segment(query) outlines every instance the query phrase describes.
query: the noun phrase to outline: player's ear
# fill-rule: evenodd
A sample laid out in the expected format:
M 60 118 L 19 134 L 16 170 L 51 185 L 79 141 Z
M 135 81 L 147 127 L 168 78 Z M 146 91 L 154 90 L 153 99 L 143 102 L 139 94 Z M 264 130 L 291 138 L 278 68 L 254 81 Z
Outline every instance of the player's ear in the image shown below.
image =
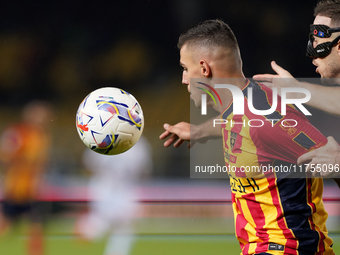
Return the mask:
M 207 78 L 210 77 L 211 77 L 211 69 L 208 63 L 204 60 L 200 60 L 199 65 L 200 63 L 200 67 L 201 73 L 202 75 Z

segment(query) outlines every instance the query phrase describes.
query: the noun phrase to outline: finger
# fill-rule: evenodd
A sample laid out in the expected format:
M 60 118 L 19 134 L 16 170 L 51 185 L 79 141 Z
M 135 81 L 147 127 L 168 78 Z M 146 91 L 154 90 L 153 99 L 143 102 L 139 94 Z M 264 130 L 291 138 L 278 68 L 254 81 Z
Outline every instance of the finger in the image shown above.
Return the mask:
M 332 174 L 330 173 L 328 168 L 329 158 L 315 157 L 306 167 L 306 172 L 311 172 L 313 177 L 325 177 L 329 178 L 329 174 Z M 327 169 L 325 168 L 326 166 L 327 168 Z
M 308 152 L 300 156 L 297 161 L 297 164 L 300 165 L 307 162 L 311 161 L 315 155 L 315 151 L 312 151 Z
M 311 173 L 312 177 L 318 177 L 318 173 L 315 168 L 315 163 L 312 159 L 312 161 L 310 161 L 308 165 L 305 166 L 305 171 L 309 173 Z
M 167 123 L 166 122 L 163 126 L 163 128 L 167 130 L 170 125 Z
M 168 137 L 171 133 L 168 131 L 166 131 L 162 133 L 159 137 L 160 139 L 164 139 Z
M 285 78 L 292 77 L 292 75 L 286 70 L 280 66 L 274 61 L 272 61 L 271 64 L 272 68 L 281 78 Z
M 308 162 L 308 165 L 307 163 L 303 164 L 305 165 L 305 172 L 311 173 L 314 178 L 316 176 L 316 172 L 314 158 L 313 160 Z
M 174 147 L 177 148 L 183 144 L 184 140 L 180 139 L 179 139 L 174 143 Z
M 179 136 L 181 132 L 181 129 L 175 126 L 172 126 L 168 124 L 164 124 L 164 128 L 171 133 L 175 134 Z
M 163 132 L 159 137 L 160 139 L 164 139 L 168 137 L 171 133 L 168 129 L 168 128 L 170 125 L 166 123 L 163 125 L 163 127 L 166 131 Z
M 164 146 L 167 147 L 168 147 L 176 141 L 179 137 L 177 135 L 173 134 L 172 135 L 168 140 L 164 142 Z
M 329 136 L 327 138 L 328 142 L 331 142 L 332 141 L 336 142 L 334 138 L 335 137 Z
M 254 80 L 261 81 L 270 82 L 270 84 L 275 76 L 276 75 L 271 74 L 256 74 L 258 75 L 254 75 L 253 78 Z
M 305 166 L 305 172 L 310 172 L 310 165 L 309 164 Z
M 327 144 L 331 146 L 332 149 L 336 151 L 337 150 L 339 150 L 339 145 L 336 141 L 332 136 L 328 136 L 330 137 L 327 137 Z

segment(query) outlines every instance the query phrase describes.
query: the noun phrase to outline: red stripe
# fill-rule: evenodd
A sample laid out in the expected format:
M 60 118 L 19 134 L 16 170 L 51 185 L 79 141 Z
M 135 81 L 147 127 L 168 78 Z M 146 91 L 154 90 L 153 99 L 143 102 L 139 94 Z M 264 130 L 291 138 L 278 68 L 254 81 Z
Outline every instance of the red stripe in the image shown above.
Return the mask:
M 221 127 L 222 125 L 223 139 L 224 146 L 227 150 L 229 148 L 227 143 L 228 139 L 228 130 L 225 129 L 226 125 L 227 124 L 222 124 Z
M 324 245 L 325 236 L 323 232 L 319 231 L 317 232 L 319 233 L 321 238 L 320 237 L 319 246 L 319 250 L 321 251 L 325 251 L 325 243 Z M 320 254 L 322 254 L 321 252 Z
M 243 211 L 240 203 L 239 200 L 236 201 L 235 195 L 236 194 L 232 193 L 232 198 L 233 202 L 236 202 L 235 204 L 237 208 L 240 212 L 240 214 L 237 214 L 235 223 L 235 227 L 236 235 L 239 240 L 240 246 L 243 254 L 248 254 L 249 242 L 249 239 L 247 231 L 246 232 L 245 228 L 248 222 L 246 220 L 243 215 Z M 243 238 L 244 242 L 240 242 Z M 248 243 L 247 245 L 244 245 L 244 243 Z M 236 213 L 237 210 L 233 212 Z
M 244 178 L 248 176 L 247 175 L 245 171 L 241 171 L 241 168 L 240 167 L 236 167 L 235 176 L 240 178 Z
M 287 240 L 285 247 L 285 253 L 292 252 L 294 253 L 288 253 L 291 254 L 297 254 L 296 250 L 298 246 L 298 244 L 290 229 L 288 228 L 284 219 L 284 212 L 282 211 L 278 192 L 277 187 L 277 183 L 276 185 L 277 179 L 275 178 L 268 178 L 270 192 L 272 197 L 273 203 L 273 204 L 276 208 L 277 212 L 277 221 L 278 225 L 282 231 L 284 236 Z
M 231 131 L 238 134 L 238 136 L 241 132 L 243 127 L 244 127 L 242 119 L 242 116 L 240 115 L 234 115 L 231 121 L 232 121 L 233 128 L 232 126 Z M 249 128 L 248 124 L 249 123 L 245 122 L 246 125 L 244 126 L 247 127 L 247 125 L 249 130 Z M 241 124 L 238 124 L 239 122 Z M 236 122 L 237 124 L 235 124 Z
M 247 205 L 255 224 L 256 236 L 257 236 L 261 239 L 261 243 L 258 243 L 255 252 L 257 253 L 261 252 L 266 251 L 268 247 L 269 237 L 267 231 L 264 227 L 265 223 L 265 216 L 260 205 L 261 204 L 256 201 L 256 196 L 252 193 L 241 196 L 247 201 Z

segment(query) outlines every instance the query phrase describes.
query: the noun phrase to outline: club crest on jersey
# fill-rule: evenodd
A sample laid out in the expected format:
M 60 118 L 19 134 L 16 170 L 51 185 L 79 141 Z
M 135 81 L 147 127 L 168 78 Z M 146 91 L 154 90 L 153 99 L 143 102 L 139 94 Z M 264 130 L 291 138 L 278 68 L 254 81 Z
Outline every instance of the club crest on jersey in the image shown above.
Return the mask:
M 231 151 L 233 151 L 236 141 L 237 136 L 238 134 L 234 132 L 231 132 L 230 139 L 230 143 Z

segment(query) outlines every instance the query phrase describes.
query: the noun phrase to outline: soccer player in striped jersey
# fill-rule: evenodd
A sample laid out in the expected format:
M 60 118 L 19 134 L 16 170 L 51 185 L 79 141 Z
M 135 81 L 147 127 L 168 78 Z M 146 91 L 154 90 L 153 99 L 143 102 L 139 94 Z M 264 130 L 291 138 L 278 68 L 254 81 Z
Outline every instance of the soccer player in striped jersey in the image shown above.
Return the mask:
M 6 128 L 0 137 L 0 161 L 3 165 L 5 171 L 1 174 L 3 182 L 2 189 L 4 195 L 0 215 L 0 233 L 7 231 L 19 222 L 21 216 L 28 216 L 30 223 L 27 238 L 27 254 L 32 255 L 40 255 L 44 254 L 44 245 L 43 226 L 47 210 L 45 204 L 40 201 L 40 194 L 42 190 L 43 178 L 45 172 L 49 161 L 51 142 L 50 126 L 52 115 L 52 108 L 48 102 L 40 101 L 32 101 L 26 105 L 23 109 L 22 115 L 23 119 L 18 123 L 10 126 Z
M 230 91 L 226 89 L 216 89 L 222 101 L 221 105 L 215 104 L 208 99 L 206 103 L 220 113 L 220 118 L 225 119 L 222 129 L 213 128 L 213 120 L 197 125 L 182 122 L 172 126 L 168 124 L 163 125 L 166 131 L 159 137 L 163 139 L 170 137 L 163 143 L 166 147 L 172 144 L 176 147 L 180 146 L 184 141 L 188 141 L 192 144 L 196 142 L 203 142 L 210 138 L 222 135 L 226 166 L 233 166 L 237 171 L 229 173 L 235 224 L 235 232 L 243 254 L 290 254 L 294 255 L 311 254 L 318 254 L 333 255 L 332 241 L 328 236 L 326 225 L 327 213 L 324 208 L 322 200 L 323 182 L 320 178 L 308 178 L 306 174 L 301 178 L 291 178 L 291 173 L 278 173 L 271 171 L 264 173 L 245 173 L 241 171 L 241 167 L 264 166 L 271 167 L 294 166 L 299 156 L 308 151 L 326 144 L 327 140 L 316 128 L 311 125 L 302 113 L 298 111 L 292 106 L 287 106 L 287 112 L 284 116 L 279 105 L 272 115 L 255 115 L 247 108 L 248 89 L 252 87 L 252 98 L 255 109 L 262 110 L 270 109 L 273 95 L 272 90 L 263 85 L 246 79 L 242 71 L 242 62 L 238 44 L 232 31 L 227 24 L 219 20 L 212 20 L 204 22 L 182 34 L 179 39 L 178 46 L 180 50 L 180 63 L 183 68 L 182 84 L 186 85 L 197 107 L 201 106 L 201 90 L 197 89 L 197 83 L 191 82 L 190 78 L 235 78 L 233 85 L 242 90 L 244 98 L 244 115 L 237 115 L 233 113 L 234 102 Z M 250 126 L 248 120 L 257 119 L 263 121 L 264 125 L 260 127 Z M 290 126 L 288 119 L 293 119 L 299 124 Z

